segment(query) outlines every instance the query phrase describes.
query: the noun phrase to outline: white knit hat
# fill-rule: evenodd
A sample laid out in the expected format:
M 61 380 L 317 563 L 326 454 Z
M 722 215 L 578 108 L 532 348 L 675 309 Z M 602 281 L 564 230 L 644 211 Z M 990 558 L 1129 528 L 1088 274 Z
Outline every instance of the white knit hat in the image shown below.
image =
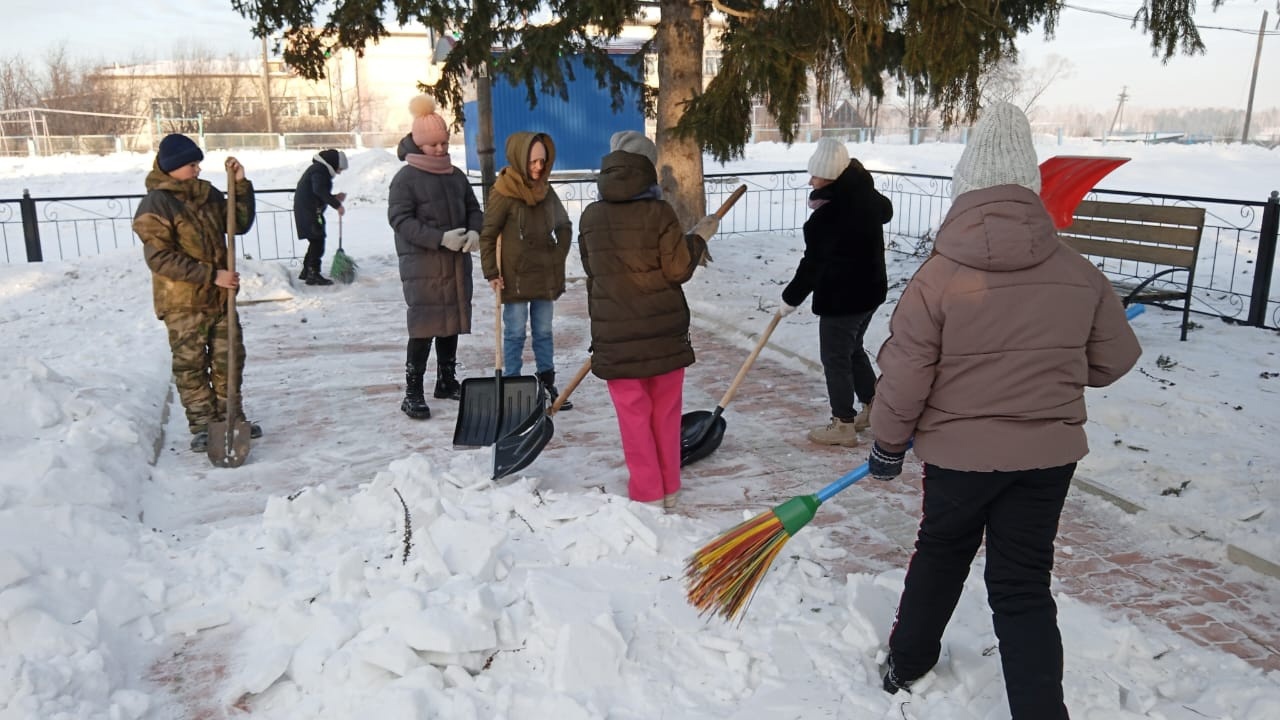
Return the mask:
M 1029 123 L 1024 113 L 1014 105 L 1006 102 L 994 102 L 983 111 L 954 170 L 952 182 L 952 199 L 964 193 L 1000 185 L 1021 185 L 1039 194 L 1041 186 L 1041 178 Z
M 808 162 L 808 172 L 813 177 L 829 180 L 836 180 L 849 165 L 849 156 L 848 151 L 844 143 L 833 138 L 825 137 L 819 140 L 813 154 Z
M 642 133 L 632 130 L 616 131 L 610 138 L 610 151 L 622 151 L 641 155 L 645 157 L 652 163 L 656 165 L 657 155 L 656 145 Z

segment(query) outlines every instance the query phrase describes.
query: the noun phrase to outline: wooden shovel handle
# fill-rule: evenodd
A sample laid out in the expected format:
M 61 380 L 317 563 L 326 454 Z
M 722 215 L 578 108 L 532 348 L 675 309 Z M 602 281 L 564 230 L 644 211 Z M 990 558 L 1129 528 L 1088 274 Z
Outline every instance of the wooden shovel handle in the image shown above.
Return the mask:
M 495 288 L 495 371 L 500 376 L 503 369 L 502 346 L 502 288 Z M 495 262 L 498 272 L 497 276 L 501 281 L 502 275 L 501 253 L 502 249 L 502 235 L 498 234 L 495 243 Z
M 718 210 L 714 213 L 718 219 L 723 219 L 728 213 L 736 202 L 740 199 L 747 189 L 746 185 L 742 184 L 724 201 Z
M 570 381 L 559 394 L 552 405 L 547 411 L 548 416 L 556 414 L 567 400 L 570 395 L 582 381 L 591 370 L 592 358 L 589 356 Z
M 718 405 L 721 409 L 725 408 L 731 400 L 754 362 L 766 344 L 770 336 L 782 318 L 781 312 L 776 312 L 766 329 L 763 333 L 752 351 L 738 372 L 730 386 Z
M 237 288 L 224 288 L 227 295 L 228 334 L 228 361 L 226 399 L 226 419 L 229 434 L 238 417 L 240 402 L 237 382 L 239 371 L 236 353 L 238 342 L 239 326 L 236 305 Z M 226 202 L 227 208 L 227 268 L 234 279 L 236 270 L 236 244 L 235 240 L 237 225 L 235 172 L 228 165 Z

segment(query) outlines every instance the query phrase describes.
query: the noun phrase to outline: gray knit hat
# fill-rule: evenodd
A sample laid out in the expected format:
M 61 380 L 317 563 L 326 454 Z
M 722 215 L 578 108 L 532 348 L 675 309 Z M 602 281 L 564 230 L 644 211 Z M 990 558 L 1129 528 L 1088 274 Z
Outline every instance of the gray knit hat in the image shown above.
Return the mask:
M 1024 113 L 1018 107 L 1006 102 L 994 102 L 983 111 L 954 170 L 952 182 L 952 199 L 965 193 L 1000 185 L 1021 185 L 1039 194 L 1041 186 L 1041 178 L 1029 123 Z
M 641 155 L 645 157 L 656 166 L 657 154 L 656 145 L 642 133 L 632 130 L 616 131 L 610 138 L 610 151 L 622 151 Z
M 844 143 L 834 138 L 824 137 L 819 140 L 813 154 L 808 162 L 808 171 L 810 176 L 830 180 L 834 180 L 840 177 L 849 164 L 849 156 L 847 148 Z

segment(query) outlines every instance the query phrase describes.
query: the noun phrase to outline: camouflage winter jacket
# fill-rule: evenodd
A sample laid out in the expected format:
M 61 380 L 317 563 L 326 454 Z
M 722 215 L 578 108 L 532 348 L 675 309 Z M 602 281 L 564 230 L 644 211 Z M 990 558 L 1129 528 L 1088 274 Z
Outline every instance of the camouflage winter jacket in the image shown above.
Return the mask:
M 144 181 L 149 192 L 140 203 L 134 217 L 133 229 L 142 242 L 146 262 L 153 274 L 153 301 L 157 317 L 163 319 L 167 312 L 181 310 L 217 310 L 226 304 L 225 291 L 214 284 L 217 270 L 227 267 L 226 225 L 227 218 L 226 196 L 207 181 L 197 179 L 182 181 L 173 178 L 154 166 Z M 242 234 L 250 228 L 256 215 L 252 182 L 246 180 L 236 181 L 236 235 Z

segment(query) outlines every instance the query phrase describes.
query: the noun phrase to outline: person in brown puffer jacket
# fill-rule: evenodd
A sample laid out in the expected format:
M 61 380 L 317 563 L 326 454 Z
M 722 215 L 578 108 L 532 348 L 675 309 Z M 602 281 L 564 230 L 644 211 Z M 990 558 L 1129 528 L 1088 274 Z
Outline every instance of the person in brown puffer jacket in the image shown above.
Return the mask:
M 174 381 L 187 418 L 193 452 L 206 452 L 209 423 L 226 420 L 226 396 L 228 387 L 229 325 L 226 293 L 238 291 L 239 275 L 227 269 L 227 208 L 225 195 L 199 176 L 204 153 L 195 142 L 182 134 L 170 134 L 161 140 L 153 167 L 144 180 L 148 193 L 138 205 L 132 227 L 142 243 L 145 260 L 152 273 L 155 316 L 165 323 L 171 350 Z M 255 218 L 255 201 L 252 183 L 245 178 L 243 166 L 232 156 L 224 164 L 234 178 L 236 194 L 236 235 L 247 232 Z M 240 331 L 235 350 L 240 371 L 234 380 L 240 388 L 246 355 Z M 251 438 L 262 437 L 262 428 L 251 422 Z
M 908 687 L 937 663 L 942 636 L 985 534 L 987 549 L 985 578 L 1013 720 L 1064 720 L 1069 717 L 1062 692 L 1063 648 L 1050 586 L 1058 522 L 1076 464 L 1087 452 L 1084 388 L 1109 386 L 1133 367 L 1142 352 L 1119 299 L 1100 270 L 1060 241 L 1039 195 L 1040 178 L 1029 122 L 1018 108 L 1002 101 L 985 109 L 955 169 L 952 192 L 955 199 L 937 235 L 936 251 L 911 278 L 891 318 L 890 335 L 877 357 L 881 372 L 871 416 L 875 443 L 868 462 L 871 476 L 885 481 L 899 475 L 909 442 L 924 465 L 923 515 L 891 636 L 883 688 L 892 693 Z
M 496 293 L 501 289 L 503 334 L 503 376 L 516 376 L 521 374 L 527 327 L 531 331 L 537 376 L 552 398 L 556 398 L 553 329 L 554 303 L 565 291 L 565 263 L 571 246 L 572 228 L 571 222 L 555 190 L 548 182 L 555 158 L 555 144 L 546 133 L 516 132 L 508 138 L 506 144 L 507 167 L 503 168 L 496 180 L 486 204 L 480 238 L 480 254 L 484 276 Z M 500 272 L 496 249 L 499 236 L 502 242 Z M 559 409 L 568 410 L 574 406 L 566 401 Z
M 617 414 L 625 460 L 629 472 L 628 495 L 633 500 L 673 509 L 680 487 L 682 394 L 684 369 L 696 361 L 689 334 L 690 313 L 682 288 L 707 254 L 707 240 L 715 233 L 719 220 L 713 215 L 701 219 L 689 235 L 682 230 L 673 207 L 661 198 L 655 167 L 656 147 L 642 133 L 623 130 L 611 137 L 611 153 L 602 158 L 598 184 L 600 199 L 586 207 L 580 219 L 579 247 L 587 282 L 592 350 L 592 372 L 606 381 Z

